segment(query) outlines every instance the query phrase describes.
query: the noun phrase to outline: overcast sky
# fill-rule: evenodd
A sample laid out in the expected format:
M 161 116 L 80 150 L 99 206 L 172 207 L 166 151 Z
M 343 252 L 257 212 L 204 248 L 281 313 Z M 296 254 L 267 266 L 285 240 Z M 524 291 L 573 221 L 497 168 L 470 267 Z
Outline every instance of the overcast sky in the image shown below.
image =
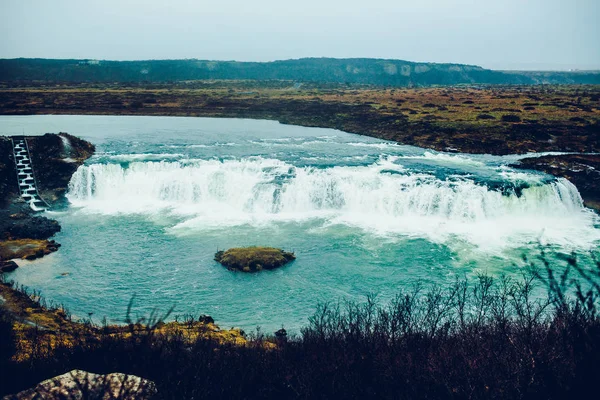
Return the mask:
M 306 57 L 369 57 L 431 62 L 451 62 L 473 64 L 496 69 L 600 69 L 600 0 L 302 0 L 293 2 L 280 0 L 0 0 L 0 36 L 0 58 L 33 57 L 110 59 L 114 60 L 195 58 L 223 60 L 264 61 Z

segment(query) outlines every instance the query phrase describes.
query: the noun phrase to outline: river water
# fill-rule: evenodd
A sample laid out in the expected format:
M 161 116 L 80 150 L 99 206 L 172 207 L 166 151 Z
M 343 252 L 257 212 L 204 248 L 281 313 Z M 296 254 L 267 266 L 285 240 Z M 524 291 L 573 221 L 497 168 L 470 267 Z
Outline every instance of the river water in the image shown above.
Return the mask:
M 446 154 L 333 130 L 282 125 L 271 121 L 167 117 L 59 116 L 0 117 L 0 134 L 36 134 L 65 131 L 97 144 L 97 153 L 71 177 L 68 208 L 47 212 L 63 226 L 55 239 L 63 245 L 57 253 L 33 262 L 23 261 L 10 278 L 40 291 L 51 302 L 64 304 L 75 316 L 123 322 L 129 301 L 134 296 L 134 316 L 148 315 L 154 309 L 164 312 L 175 305 L 174 316 L 211 314 L 222 327 L 262 328 L 270 332 L 282 326 L 296 331 L 307 322 L 318 301 L 363 300 L 371 293 L 384 302 L 415 282 L 448 284 L 457 278 L 479 274 L 520 274 L 523 270 L 522 254 L 534 259 L 543 245 L 552 261 L 574 251 L 584 264 L 600 244 L 600 218 L 584 207 L 577 189 L 567 181 L 536 172 L 515 170 L 507 166 L 521 156 Z M 212 260 L 216 250 L 249 245 L 268 245 L 296 252 L 297 260 L 281 269 L 252 274 L 229 271 Z

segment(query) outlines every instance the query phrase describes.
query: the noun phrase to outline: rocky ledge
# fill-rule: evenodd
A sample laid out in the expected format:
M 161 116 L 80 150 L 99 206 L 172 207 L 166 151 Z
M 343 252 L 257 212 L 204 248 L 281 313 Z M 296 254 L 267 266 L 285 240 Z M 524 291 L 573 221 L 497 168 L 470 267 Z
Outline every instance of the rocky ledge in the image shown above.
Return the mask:
M 0 136 L 0 272 L 8 272 L 15 269 L 16 263 L 8 261 L 17 258 L 33 260 L 57 250 L 60 245 L 53 240 L 48 240 L 61 229 L 57 221 L 38 215 L 32 211 L 20 196 L 19 191 L 11 141 L 9 137 Z M 52 206 L 60 206 L 72 175 L 83 162 L 92 155 L 95 149 L 93 144 L 66 133 L 46 134 L 42 136 L 27 137 L 31 157 L 38 189 L 42 197 Z
M 586 206 L 600 212 L 600 155 L 594 155 L 588 154 L 584 155 L 573 154 L 567 155 L 546 156 L 523 159 L 512 167 L 538 170 L 558 177 L 562 177 L 567 179 L 577 187 L 583 199 Z
M 231 270 L 236 270 L 244 272 L 253 272 L 260 271 L 264 269 L 274 269 L 282 266 L 292 261 L 296 258 L 294 254 L 280 249 L 269 247 L 246 247 L 244 248 L 234 248 L 224 251 L 218 251 L 215 255 L 215 260 Z
M 85 160 L 93 155 L 95 148 L 93 144 L 67 133 L 62 132 L 58 134 L 48 133 L 42 136 L 34 136 L 26 137 L 28 142 L 32 162 L 39 192 L 44 199 L 52 205 L 63 200 L 71 177 L 76 170 Z M 0 208 L 6 209 L 13 203 L 19 203 L 19 193 L 10 137 L 0 136 Z

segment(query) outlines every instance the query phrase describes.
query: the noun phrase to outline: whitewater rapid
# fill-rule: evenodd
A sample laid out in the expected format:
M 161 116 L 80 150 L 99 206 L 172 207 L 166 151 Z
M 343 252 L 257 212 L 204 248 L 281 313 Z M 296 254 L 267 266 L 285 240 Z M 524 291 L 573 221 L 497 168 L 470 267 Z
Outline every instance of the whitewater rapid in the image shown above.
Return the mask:
M 566 180 L 541 181 L 538 177 L 508 170 L 500 172 L 506 181 L 502 190 L 491 188 L 467 176 L 452 175 L 442 178 L 405 169 L 395 157 L 389 157 L 367 166 L 298 167 L 280 160 L 256 157 L 234 160 L 190 160 L 151 162 L 134 161 L 127 164 L 93 164 L 80 167 L 69 182 L 68 201 L 87 212 L 106 214 L 151 214 L 166 213 L 182 217 L 170 230 L 175 232 L 271 222 L 322 219 L 324 227 L 340 224 L 359 228 L 379 235 L 421 237 L 441 244 L 454 237 L 484 249 L 514 247 L 536 243 L 565 246 L 590 247 L 600 239 L 599 232 L 594 225 L 598 222 L 595 214 L 585 208 L 576 187 Z M 463 157 L 460 162 L 475 162 Z

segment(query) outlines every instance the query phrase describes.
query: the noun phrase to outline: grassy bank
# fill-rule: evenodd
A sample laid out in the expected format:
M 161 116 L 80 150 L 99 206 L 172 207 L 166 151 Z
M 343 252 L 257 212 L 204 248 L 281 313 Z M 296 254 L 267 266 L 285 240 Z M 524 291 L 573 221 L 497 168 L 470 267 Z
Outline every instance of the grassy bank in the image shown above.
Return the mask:
M 454 87 L 411 89 L 391 89 L 333 84 L 306 84 L 298 86 L 288 81 L 193 81 L 164 84 L 155 83 L 123 84 L 72 84 L 50 83 L 30 84 L 0 83 L 0 115 L 66 114 L 200 116 L 268 119 L 303 126 L 331 128 L 443 151 L 448 150 L 470 153 L 513 154 L 534 151 L 565 151 L 600 152 L 600 86 L 524 86 Z
M 43 379 L 77 368 L 99 373 L 119 371 L 148 378 L 157 384 L 160 399 L 223 398 L 292 398 L 495 399 L 548 399 L 583 398 L 597 391 L 597 377 L 600 372 L 600 317 L 598 310 L 600 263 L 592 270 L 584 270 L 570 257 L 559 274 L 543 262 L 532 274 L 517 280 L 482 276 L 472 282 L 460 280 L 450 287 L 416 287 L 401 293 L 389 304 L 379 304 L 370 298 L 364 303 L 331 303 L 321 305 L 298 336 L 288 337 L 282 330 L 275 336 L 265 336 L 259 331 L 249 334 L 243 342 L 224 341 L 202 335 L 191 336 L 183 332 L 184 325 L 167 332 L 157 318 L 138 330 L 133 322 L 120 331 L 86 325 L 71 334 L 69 343 L 53 343 L 42 329 L 33 329 L 27 340 L 32 350 L 26 358 L 14 358 L 20 333 L 14 327 L 14 316 L 3 308 L 0 329 L 2 333 L 2 391 L 12 392 L 32 386 Z M 93 341 L 86 334 L 91 329 L 96 329 Z M 202 325 L 190 325 L 191 330 L 202 331 Z

